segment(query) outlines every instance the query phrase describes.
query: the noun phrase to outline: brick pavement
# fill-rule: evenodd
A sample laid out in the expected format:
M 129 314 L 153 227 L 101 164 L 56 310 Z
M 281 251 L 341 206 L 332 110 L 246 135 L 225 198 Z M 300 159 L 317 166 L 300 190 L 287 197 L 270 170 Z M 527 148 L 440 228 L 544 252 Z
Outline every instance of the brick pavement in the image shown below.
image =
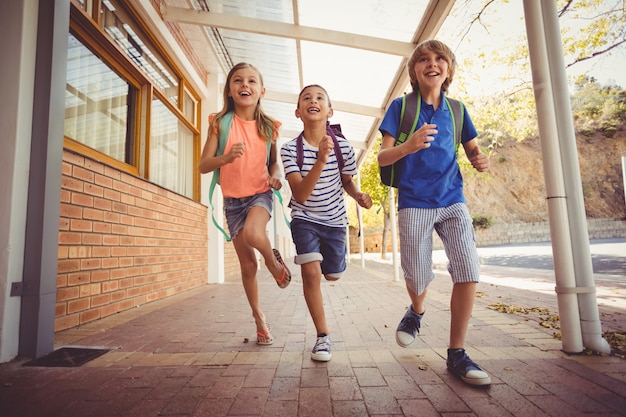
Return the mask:
M 490 373 L 493 384 L 488 388 L 469 387 L 448 374 L 445 365 L 449 319 L 450 277 L 440 274 L 431 286 L 421 336 L 406 350 L 396 345 L 394 330 L 406 307 L 407 298 L 403 283 L 393 281 L 390 266 L 367 260 L 365 269 L 353 260 L 345 277 L 335 283 L 323 282 L 326 309 L 333 342 L 332 361 L 320 364 L 309 360 L 316 334 L 304 301 L 299 273 L 295 273 L 292 284 L 281 291 L 264 270 L 259 273 L 263 308 L 276 342 L 271 346 L 256 346 L 254 324 L 239 281 L 202 287 L 57 334 L 56 346 L 108 347 L 112 351 L 77 368 L 23 367 L 23 359 L 0 365 L 0 413 L 2 417 L 179 416 L 530 416 L 626 416 L 626 361 L 618 356 L 568 355 L 561 351 L 561 342 L 553 337 L 554 329 L 542 327 L 538 316 L 506 314 L 489 307 L 496 302 L 528 307 L 541 306 L 556 310 L 556 295 L 505 285 L 513 279 L 505 268 L 486 270 L 487 282 L 480 284 L 466 345 L 469 355 Z M 625 310 L 609 305 L 601 307 L 602 317 L 614 329 L 626 330 Z M 619 288 L 610 294 L 624 298 Z

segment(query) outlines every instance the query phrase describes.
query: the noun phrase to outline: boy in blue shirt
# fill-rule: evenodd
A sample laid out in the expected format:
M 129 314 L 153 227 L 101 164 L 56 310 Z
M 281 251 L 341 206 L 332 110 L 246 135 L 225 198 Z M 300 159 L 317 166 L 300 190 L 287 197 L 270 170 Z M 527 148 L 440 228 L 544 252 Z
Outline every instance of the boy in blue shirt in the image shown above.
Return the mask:
M 378 159 L 380 167 L 395 164 L 395 173 L 398 177 L 398 214 L 401 260 L 405 281 L 411 304 L 396 330 L 396 341 L 403 348 L 411 344 L 420 330 L 420 321 L 425 311 L 425 300 L 428 285 L 434 278 L 432 267 L 432 235 L 434 229 L 441 239 L 450 262 L 448 268 L 454 284 L 451 296 L 451 321 L 449 345 L 447 355 L 447 367 L 450 372 L 470 385 L 490 385 L 490 376 L 470 359 L 463 348 L 475 297 L 476 284 L 479 280 L 479 261 L 472 222 L 465 201 L 462 176 L 457 162 L 452 115 L 445 101 L 445 94 L 453 78 L 456 64 L 453 52 L 441 41 L 429 40 L 418 45 L 409 59 L 407 66 L 412 86 L 421 101 L 418 129 L 401 144 L 394 146 L 399 133 L 401 105 L 401 97 L 392 102 L 379 128 L 383 137 Z M 479 148 L 476 139 L 477 133 L 467 111 L 463 110 L 461 143 L 473 167 L 480 172 L 488 171 L 489 159 Z

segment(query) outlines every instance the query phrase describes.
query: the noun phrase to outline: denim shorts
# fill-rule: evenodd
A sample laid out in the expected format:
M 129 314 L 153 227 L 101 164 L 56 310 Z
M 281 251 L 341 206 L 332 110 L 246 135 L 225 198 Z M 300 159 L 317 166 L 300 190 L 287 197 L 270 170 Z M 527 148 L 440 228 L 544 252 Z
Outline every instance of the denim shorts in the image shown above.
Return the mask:
M 296 252 L 295 263 L 299 265 L 315 261 L 321 261 L 321 269 L 323 274 L 339 279 L 346 269 L 346 227 L 332 227 L 299 219 L 292 219 L 291 226 L 292 237 L 296 247 Z
M 252 207 L 259 206 L 265 208 L 271 217 L 273 206 L 273 193 L 271 189 L 263 193 L 247 197 L 237 198 L 224 198 L 224 211 L 229 231 L 231 238 L 235 238 L 244 226 L 248 213 Z

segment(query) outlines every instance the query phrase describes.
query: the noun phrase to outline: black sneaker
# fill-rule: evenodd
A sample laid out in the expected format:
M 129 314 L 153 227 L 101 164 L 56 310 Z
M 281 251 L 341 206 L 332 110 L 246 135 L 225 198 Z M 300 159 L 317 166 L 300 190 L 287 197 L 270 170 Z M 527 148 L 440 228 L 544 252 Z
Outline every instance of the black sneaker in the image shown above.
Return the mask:
M 402 347 L 406 347 L 412 343 L 415 340 L 416 336 L 419 332 L 421 319 L 424 313 L 418 314 L 413 310 L 412 305 L 410 305 L 400 323 L 397 328 L 396 335 L 396 340 L 398 344 Z
M 312 360 L 325 362 L 331 360 L 331 341 L 328 335 L 318 337 L 311 354 L 311 358 Z
M 470 358 L 466 353 L 464 349 L 448 349 L 447 368 L 452 374 L 458 377 L 467 384 L 474 385 L 487 385 L 491 384 L 491 380 L 488 374 L 474 362 Z

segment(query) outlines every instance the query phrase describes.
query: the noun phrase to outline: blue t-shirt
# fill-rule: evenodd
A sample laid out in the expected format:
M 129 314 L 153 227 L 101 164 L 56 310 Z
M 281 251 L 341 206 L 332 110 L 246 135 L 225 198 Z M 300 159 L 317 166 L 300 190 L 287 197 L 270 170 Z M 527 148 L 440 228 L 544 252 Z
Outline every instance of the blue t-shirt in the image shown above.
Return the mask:
M 292 197 L 289 205 L 292 219 L 300 219 L 333 227 L 345 227 L 348 223 L 347 214 L 344 201 L 344 192 L 336 156 L 333 149 L 318 181 L 313 191 L 307 200 L 302 204 L 298 202 Z M 318 148 L 312 146 L 303 138 L 303 163 L 301 171 L 297 164 L 297 154 L 296 139 L 292 139 L 283 145 L 280 152 L 283 164 L 285 177 L 294 172 L 300 172 L 303 178 L 307 175 L 317 160 Z M 344 162 L 344 166 L 341 173 L 353 176 L 357 174 L 356 160 L 353 148 L 347 140 L 337 136 Z
M 398 193 L 398 209 L 409 208 L 438 208 L 447 207 L 460 202 L 466 202 L 463 193 L 463 181 L 456 157 L 452 119 L 452 115 L 444 99 L 444 95 L 442 91 L 441 104 L 437 110 L 422 99 L 419 118 L 416 129 L 425 123 L 435 124 L 438 131 L 429 147 L 405 156 L 395 163 L 395 174 L 399 178 Z M 387 111 L 379 128 L 382 134 L 388 133 L 396 139 L 399 133 L 402 98 L 394 99 Z M 468 142 L 477 136 L 476 130 L 466 109 L 465 108 L 463 127 L 461 138 L 462 143 Z

